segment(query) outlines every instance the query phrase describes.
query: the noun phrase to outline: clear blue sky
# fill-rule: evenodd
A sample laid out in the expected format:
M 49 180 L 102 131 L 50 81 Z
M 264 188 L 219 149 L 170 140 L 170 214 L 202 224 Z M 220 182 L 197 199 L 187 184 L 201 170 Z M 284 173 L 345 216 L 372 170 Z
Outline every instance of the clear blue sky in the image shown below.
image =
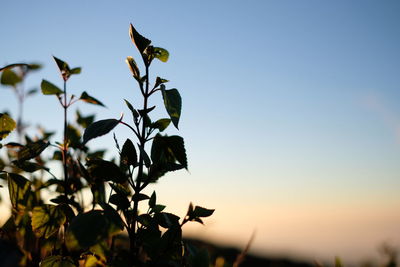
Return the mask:
M 79 104 L 82 113 L 98 112 L 98 119 L 117 117 L 123 112 L 128 113 L 123 104 L 123 97 L 135 102 L 136 97 L 135 84 L 124 61 L 127 56 L 139 57 L 128 36 L 128 25 L 132 22 L 142 34 L 171 53 L 168 64 L 157 63 L 153 73 L 170 80 L 170 86 L 178 88 L 184 98 L 180 134 L 185 137 L 189 158 L 190 173 L 179 173 L 166 177 L 157 186 L 160 196 L 172 211 L 183 214 L 189 201 L 217 209 L 214 217 L 209 219 L 206 227 L 191 227 L 188 231 L 243 246 L 253 231 L 257 229 L 253 250 L 271 253 L 288 251 L 317 259 L 331 259 L 336 255 L 354 261 L 373 254 L 380 242 L 387 241 L 400 245 L 399 225 L 400 187 L 400 1 L 291 1 L 272 1 L 98 1 L 9 1 L 1 4 L 0 29 L 0 65 L 23 61 L 39 61 L 45 65 L 44 70 L 29 77 L 27 85 L 38 86 L 43 78 L 62 85 L 51 54 L 65 60 L 72 66 L 83 66 L 82 75 L 71 78 L 70 92 L 87 91 L 104 102 L 108 110 Z M 53 97 L 37 96 L 27 102 L 25 119 L 34 124 L 40 122 L 50 129 L 59 130 L 61 111 Z M 15 111 L 14 98 L 10 91 L 0 90 L 1 110 Z M 93 142 L 93 147 L 113 144 L 112 136 Z M 123 139 L 128 133 L 120 128 L 116 133 Z

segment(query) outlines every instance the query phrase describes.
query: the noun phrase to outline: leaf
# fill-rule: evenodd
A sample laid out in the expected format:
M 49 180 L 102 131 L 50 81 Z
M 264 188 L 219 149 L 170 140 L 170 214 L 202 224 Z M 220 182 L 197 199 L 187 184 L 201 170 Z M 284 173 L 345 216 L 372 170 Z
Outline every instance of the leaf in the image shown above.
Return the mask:
M 59 206 L 51 205 L 44 205 L 42 206 L 34 207 L 32 214 L 32 229 L 37 237 L 43 237 L 47 239 L 58 231 L 61 226 L 65 223 L 66 217 L 62 209 L 59 208 Z
M 162 84 L 167 83 L 165 82 L 169 82 L 168 80 L 158 77 L 157 76 L 155 84 L 153 89 L 157 87 Z
M 195 206 L 194 210 L 192 215 L 195 217 L 207 217 L 211 216 L 214 212 L 216 210 L 212 209 L 207 209 L 199 206 Z
M 15 160 L 17 161 L 12 161 L 13 164 L 22 170 L 26 172 L 32 173 L 38 170 L 48 170 L 46 171 L 50 170 L 44 166 L 38 164 L 34 162 L 25 161 L 21 161 Z
M 40 140 L 35 142 L 29 143 L 18 151 L 17 156 L 19 161 L 23 161 L 31 159 L 36 157 L 41 154 L 44 150 L 46 148 L 49 146 L 49 143 L 42 140 Z
M 83 137 L 83 144 L 85 144 L 90 140 L 108 133 L 114 128 L 117 126 L 120 121 L 121 120 L 111 119 L 107 119 L 105 120 L 101 120 L 93 123 L 87 128 L 85 130 Z
M 132 58 L 134 57 L 128 56 L 126 60 L 126 64 L 127 63 L 129 68 L 132 73 L 132 74 L 136 79 L 140 79 L 140 72 L 138 67 L 134 59 Z
M 93 123 L 95 116 L 96 115 L 83 116 L 77 109 L 76 113 L 77 119 L 77 123 L 83 127 L 83 128 L 87 128 L 89 125 Z
M 33 89 L 29 90 L 26 94 L 26 96 L 30 96 L 35 94 L 39 91 L 36 89 Z
M 169 125 L 171 121 L 170 119 L 164 118 L 162 119 L 160 119 L 155 122 L 151 124 L 151 128 L 153 128 L 157 129 L 161 132 L 165 130 Z
M 112 162 L 100 159 L 90 159 L 86 164 L 88 167 L 87 171 L 88 171 L 91 177 L 92 178 L 100 182 L 107 181 L 111 180 L 117 183 L 122 183 L 126 182 L 127 178 L 123 172 L 121 171 L 119 167 Z
M 65 82 L 66 81 L 67 81 L 71 74 L 70 71 L 70 69 L 67 63 L 62 60 L 58 58 L 53 56 L 54 61 L 55 60 L 58 67 Z
M 128 165 L 137 166 L 137 154 L 134 145 L 130 139 L 127 139 L 124 144 L 122 148 L 121 155 L 121 160 L 123 164 Z
M 181 97 L 177 89 L 173 89 L 167 90 L 166 91 L 165 86 L 161 85 L 161 89 L 164 101 L 164 104 L 167 111 L 175 127 L 178 129 L 178 125 L 181 113 L 182 102 Z
M 6 114 L 0 113 L 0 141 L 9 135 L 16 127 L 16 122 L 10 117 Z
M 69 257 L 64 257 L 60 255 L 53 255 L 55 256 L 50 256 L 46 258 L 41 262 L 40 267 L 77 267 L 74 263 L 72 259 Z
M 134 109 L 130 102 L 128 100 L 124 99 L 124 100 L 126 104 L 130 110 L 136 122 L 137 118 L 138 120 L 139 114 L 136 109 Z
M 183 167 L 187 169 L 187 160 L 186 151 L 184 145 L 184 141 L 182 137 L 178 136 L 164 136 L 157 134 L 153 140 L 151 151 L 151 158 L 153 162 L 158 164 L 164 167 L 169 163 L 175 163 L 177 160 Z
M 149 44 L 150 46 L 151 41 L 148 39 L 139 34 L 133 26 L 134 25 L 130 24 L 130 32 L 129 30 L 130 37 L 133 42 L 136 46 L 141 54 L 143 54 L 144 51 Z
M 82 101 L 93 104 L 98 105 L 105 107 L 105 105 L 101 102 L 95 98 L 87 94 L 88 93 L 84 91 L 81 95 L 80 98 L 80 100 L 84 100 Z
M 13 70 L 9 69 L 5 69 L 2 74 L 0 81 L 1 84 L 15 87 L 16 85 L 22 81 L 22 78 L 16 74 Z
M 150 159 L 148 155 L 144 149 L 139 145 L 138 145 L 140 152 L 140 154 L 143 159 L 144 163 L 147 168 L 150 167 L 151 163 Z
M 55 85 L 51 83 L 46 80 L 42 80 L 41 85 L 41 90 L 44 95 L 58 95 L 63 94 L 63 91 Z
M 69 251 L 84 250 L 106 239 L 119 232 L 123 229 L 123 224 L 117 212 L 110 207 L 108 207 L 106 211 L 96 210 L 92 210 L 88 212 L 79 214 L 71 222 L 66 232 L 65 241 L 67 247 Z
M 13 208 L 18 210 L 21 207 L 25 207 L 27 203 L 27 201 L 29 197 L 29 193 L 31 189 L 31 183 L 29 180 L 22 176 L 17 174 L 11 173 L 7 173 L 8 186 L 9 190 L 10 201 L 11 203 Z
M 154 57 L 158 59 L 163 62 L 167 62 L 169 57 L 169 52 L 165 49 L 158 47 L 154 47 L 153 49 Z
M 81 73 L 81 68 L 79 67 L 78 67 L 71 69 L 70 72 L 71 75 L 76 75 Z
M 117 206 L 117 210 L 125 210 L 129 208 L 130 207 L 130 203 L 126 196 L 124 196 L 120 194 L 115 194 L 111 195 L 109 200 L 110 202 L 111 203 Z
M 154 190 L 151 196 L 148 204 L 150 208 L 153 208 L 156 204 L 156 193 Z

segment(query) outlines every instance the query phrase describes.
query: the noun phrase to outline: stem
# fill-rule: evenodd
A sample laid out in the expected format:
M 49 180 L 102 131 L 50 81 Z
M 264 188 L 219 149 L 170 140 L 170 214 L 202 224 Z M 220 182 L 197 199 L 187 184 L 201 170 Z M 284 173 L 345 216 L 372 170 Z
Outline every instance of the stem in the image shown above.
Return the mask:
M 66 199 L 68 195 L 67 191 L 68 185 L 68 178 L 67 159 L 67 154 L 68 150 L 67 145 L 68 140 L 67 133 L 67 111 L 68 107 L 67 102 L 66 81 L 64 79 L 64 101 L 63 105 L 64 111 L 64 130 L 63 145 L 62 150 L 63 158 L 64 178 L 64 192 Z
M 138 206 L 139 202 L 138 198 L 135 198 L 134 201 L 133 213 L 130 231 L 129 235 L 130 237 L 130 249 L 133 256 L 135 258 L 137 254 L 136 247 L 136 225 L 138 213 Z M 144 158 L 143 153 L 140 153 L 138 174 L 136 184 L 133 191 L 138 194 L 142 190 L 141 185 L 143 174 L 143 170 Z M 147 110 L 148 100 L 149 94 L 149 67 L 150 66 L 146 65 L 146 84 L 145 91 L 143 95 L 144 99 L 143 110 Z M 144 121 L 146 121 L 142 118 L 142 127 L 141 132 L 139 138 L 141 148 L 141 151 L 145 151 L 146 135 L 145 137 L 146 131 L 145 133 L 146 127 Z M 143 117 L 147 115 L 145 112 Z M 143 89 L 142 92 L 143 94 Z

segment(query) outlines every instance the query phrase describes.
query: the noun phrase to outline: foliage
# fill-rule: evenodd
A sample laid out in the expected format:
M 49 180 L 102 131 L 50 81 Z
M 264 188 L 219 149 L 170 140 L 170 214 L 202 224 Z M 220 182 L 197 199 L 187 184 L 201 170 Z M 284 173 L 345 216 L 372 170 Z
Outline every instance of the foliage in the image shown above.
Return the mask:
M 142 105 L 137 109 L 128 100 L 124 101 L 133 118 L 133 124 L 126 123 L 122 117 L 118 119 L 113 118 L 94 121 L 94 115 L 84 117 L 78 110 L 75 126 L 67 120 L 70 106 L 79 101 L 104 107 L 104 103 L 83 91 L 79 98 L 68 94 L 67 83 L 70 78 L 81 73 L 81 67 L 71 68 L 68 63 L 53 56 L 64 84 L 61 88 L 46 79 L 41 81 L 41 91 L 43 95 L 55 97 L 64 111 L 63 122 L 63 139 L 60 143 L 52 141 L 52 133 L 42 132 L 40 137 L 32 138 L 18 130 L 21 141 L 5 143 L 7 159 L 0 161 L 0 177 L 7 181 L 10 201 L 12 205 L 12 215 L 1 229 L 1 239 L 16 245 L 18 253 L 10 254 L 10 262 L 18 261 L 20 266 L 203 266 L 209 266 L 209 256 L 205 250 L 195 249 L 182 239 L 182 228 L 188 222 L 203 222 L 204 218 L 212 215 L 214 210 L 190 204 L 186 215 L 181 218 L 165 211 L 166 206 L 158 203 L 156 191 L 147 196 L 143 191 L 167 173 L 188 168 L 187 156 L 183 138 L 177 135 L 168 135 L 163 132 L 172 124 L 177 130 L 180 121 L 182 100 L 178 89 L 166 89 L 167 80 L 157 76 L 151 87 L 150 68 L 154 58 L 167 63 L 169 56 L 168 50 L 150 45 L 151 41 L 140 34 L 130 25 L 130 38 L 137 48 L 144 64 L 144 70 L 140 69 L 133 57 L 127 57 L 126 61 L 142 95 Z M 125 140 L 121 150 L 115 138 L 120 158 L 119 162 L 103 159 L 104 151 L 90 152 L 87 145 L 91 140 L 107 134 L 120 125 L 127 127 L 132 131 L 132 138 Z M 38 64 L 12 64 L 1 69 L 1 84 L 15 89 L 22 83 L 27 72 L 40 68 Z M 0 141 L 23 122 L 21 118 L 17 123 L 7 114 L 0 113 Z M 152 120 L 150 115 L 156 106 L 149 106 L 149 99 L 158 93 L 169 117 Z M 63 172 L 62 178 L 56 176 L 46 165 L 51 161 L 61 162 Z M 92 197 L 91 203 L 85 205 L 82 191 L 87 189 L 91 191 Z M 43 151 L 49 151 L 56 147 L 51 159 L 45 158 Z M 45 191 L 51 192 L 52 197 L 49 201 L 42 196 Z M 147 212 L 139 212 L 139 206 L 147 206 Z M 24 99 L 29 93 L 16 93 Z M 124 242 L 124 233 L 128 234 L 128 242 Z M 17 73 L 14 68 L 21 68 Z

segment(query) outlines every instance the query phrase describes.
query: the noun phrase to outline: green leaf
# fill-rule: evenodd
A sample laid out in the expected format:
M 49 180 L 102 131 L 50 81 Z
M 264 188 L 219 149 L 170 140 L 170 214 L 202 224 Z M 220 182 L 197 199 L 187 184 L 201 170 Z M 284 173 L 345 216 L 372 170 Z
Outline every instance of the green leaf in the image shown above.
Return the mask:
M 147 46 L 149 46 L 151 42 L 150 40 L 146 38 L 139 34 L 133 26 L 134 25 L 130 24 L 130 29 L 129 34 L 131 39 L 138 49 L 142 55 Z
M 105 105 L 101 102 L 95 98 L 87 94 L 88 93 L 84 91 L 81 95 L 80 98 L 80 100 L 84 100 L 82 101 L 93 104 L 98 105 L 105 107 Z
M 20 161 L 16 160 L 11 162 L 17 167 L 26 172 L 32 173 L 38 170 L 48 170 L 46 171 L 50 170 L 44 166 L 38 164 L 34 162 L 24 161 Z
M 65 223 L 66 217 L 63 211 L 59 206 L 49 205 L 39 206 L 34 208 L 32 212 L 32 229 L 37 237 L 43 237 L 47 239 L 58 231 L 61 226 Z
M 66 233 L 65 240 L 67 248 L 71 251 L 84 250 L 106 239 L 119 232 L 123 229 L 123 224 L 117 212 L 110 207 L 106 211 L 96 210 L 92 210 L 88 212 L 80 214 L 73 219 L 68 228 Z
M 128 56 L 126 60 L 126 64 L 127 63 L 129 68 L 132 73 L 132 74 L 136 79 L 140 79 L 140 72 L 138 67 L 134 59 L 132 58 L 134 57 Z
M 19 208 L 27 206 L 26 205 L 29 197 L 29 193 L 31 190 L 31 183 L 29 180 L 22 176 L 17 174 L 11 173 L 7 173 L 7 176 L 9 192 L 10 200 L 13 208 L 18 210 Z
M 86 165 L 89 166 L 87 170 L 92 178 L 100 182 L 101 181 L 107 181 L 111 180 L 117 183 L 122 183 L 126 182 L 127 178 L 123 172 L 121 171 L 119 167 L 112 162 L 100 159 L 92 159 L 88 161 L 87 161 Z
M 169 125 L 171 121 L 170 119 L 164 118 L 162 119 L 160 119 L 155 122 L 151 124 L 151 128 L 153 128 L 157 129 L 161 132 L 165 130 Z
M 47 148 L 49 145 L 49 143 L 42 140 L 38 140 L 38 141 L 30 143 L 23 147 L 18 151 L 17 156 L 19 161 L 23 161 L 28 160 L 34 158 L 42 153 L 46 147 Z
M 16 127 L 16 122 L 10 117 L 6 114 L 0 113 L 0 141 L 9 135 Z
M 22 81 L 22 78 L 16 74 L 13 70 L 9 69 L 5 69 L 2 74 L 0 81 L 1 84 L 15 87 L 16 85 Z
M 130 139 L 127 139 L 124 144 L 122 148 L 121 155 L 121 160 L 123 164 L 128 165 L 137 166 L 137 154 L 134 145 Z
M 151 212 L 158 213 L 159 213 L 165 209 L 167 207 L 164 205 L 156 204 L 155 206 L 151 208 Z
M 154 57 L 158 59 L 163 62 L 167 62 L 169 57 L 169 52 L 165 49 L 158 47 L 154 47 L 153 49 Z
M 83 143 L 85 144 L 90 140 L 108 133 L 114 128 L 117 126 L 120 121 L 121 120 L 111 119 L 105 119 L 107 120 L 102 120 L 95 122 L 88 127 L 85 131 L 83 137 Z
M 41 85 L 41 90 L 44 95 L 58 95 L 63 94 L 63 91 L 55 85 L 51 83 L 46 80 L 42 80 Z
M 69 257 L 64 257 L 60 255 L 53 255 L 55 256 L 50 256 L 46 258 L 41 262 L 40 267 L 77 267 L 74 263 L 74 261 Z
M 167 111 L 175 127 L 178 129 L 178 125 L 181 113 L 182 102 L 181 97 L 177 89 L 171 89 L 167 90 L 166 91 L 165 86 L 161 85 L 161 89 L 164 101 L 164 104 Z
M 79 67 L 78 67 L 71 69 L 70 72 L 71 75 L 76 75 L 81 73 L 81 68 Z

